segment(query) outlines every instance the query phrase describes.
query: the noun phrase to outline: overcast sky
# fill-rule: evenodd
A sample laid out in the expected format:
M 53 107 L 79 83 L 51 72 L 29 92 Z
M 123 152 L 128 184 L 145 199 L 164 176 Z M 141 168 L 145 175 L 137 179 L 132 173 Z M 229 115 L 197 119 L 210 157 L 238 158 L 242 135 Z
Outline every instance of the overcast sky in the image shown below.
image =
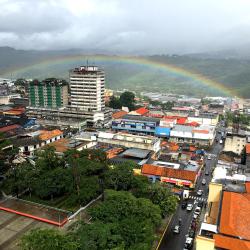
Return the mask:
M 0 46 L 9 46 L 19 49 L 64 49 L 77 48 L 107 50 L 111 52 L 136 53 L 150 54 L 155 53 L 190 53 L 234 48 L 250 45 L 250 0 L 0 0 Z

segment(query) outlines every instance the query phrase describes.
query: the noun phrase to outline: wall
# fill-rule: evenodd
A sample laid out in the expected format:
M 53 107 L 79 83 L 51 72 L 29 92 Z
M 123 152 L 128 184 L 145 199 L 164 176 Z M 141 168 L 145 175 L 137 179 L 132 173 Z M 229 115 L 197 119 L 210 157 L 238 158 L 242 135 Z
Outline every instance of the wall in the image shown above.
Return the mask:
M 222 190 L 222 184 L 215 183 L 211 182 L 210 184 L 209 182 L 209 192 L 208 199 L 207 203 L 214 202 L 218 202 L 220 201 L 220 197 Z
M 196 239 L 196 250 L 214 250 L 215 241 L 214 239 L 210 239 L 205 237 L 199 236 L 197 236 Z
M 244 138 L 237 136 L 228 136 L 225 141 L 225 145 L 223 151 L 227 151 L 225 152 L 231 151 L 239 155 L 240 155 L 242 151 L 245 147 L 246 143 L 246 138 Z

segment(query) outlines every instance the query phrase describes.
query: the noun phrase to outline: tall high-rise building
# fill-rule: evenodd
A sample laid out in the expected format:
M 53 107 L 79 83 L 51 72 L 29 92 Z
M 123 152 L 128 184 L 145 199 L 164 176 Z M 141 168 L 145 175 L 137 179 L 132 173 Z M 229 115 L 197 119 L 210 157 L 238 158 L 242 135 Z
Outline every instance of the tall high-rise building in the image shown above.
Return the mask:
M 68 105 L 68 84 L 65 80 L 61 80 L 53 78 L 49 78 L 42 81 L 35 80 L 29 83 L 29 106 L 34 107 L 53 108 L 57 108 L 64 107 Z
M 104 110 L 105 106 L 104 94 L 105 90 L 105 74 L 103 70 L 101 70 L 96 66 L 81 66 L 70 71 L 70 85 L 71 107 L 77 108 L 81 110 L 90 111 L 100 111 Z

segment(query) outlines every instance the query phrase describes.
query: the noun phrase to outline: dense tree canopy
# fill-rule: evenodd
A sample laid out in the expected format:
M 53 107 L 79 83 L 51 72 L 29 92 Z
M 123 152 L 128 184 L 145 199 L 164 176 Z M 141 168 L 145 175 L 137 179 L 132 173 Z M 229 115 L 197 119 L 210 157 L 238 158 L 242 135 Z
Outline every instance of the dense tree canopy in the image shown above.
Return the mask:
M 115 109 L 119 109 L 123 107 L 128 107 L 128 108 L 130 111 L 135 109 L 135 96 L 133 92 L 125 91 L 120 96 L 120 97 L 113 96 L 110 98 L 109 107 L 111 107 Z

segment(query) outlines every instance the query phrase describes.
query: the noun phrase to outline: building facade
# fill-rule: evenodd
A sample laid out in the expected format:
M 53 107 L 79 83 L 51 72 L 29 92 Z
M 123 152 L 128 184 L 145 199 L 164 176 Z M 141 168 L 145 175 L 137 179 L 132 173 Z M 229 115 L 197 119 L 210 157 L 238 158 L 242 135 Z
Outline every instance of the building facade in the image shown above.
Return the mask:
M 71 106 L 78 109 L 88 111 L 102 111 L 105 107 L 105 100 L 104 96 L 105 92 L 105 73 L 96 66 L 81 66 L 70 71 L 70 80 L 71 102 Z
M 119 119 L 112 121 L 112 130 L 113 130 L 117 132 L 127 132 L 136 134 L 155 135 L 155 130 L 158 125 L 159 125 L 160 119 L 158 118 L 145 117 L 133 115 L 126 115 L 121 118 L 123 119 Z
M 29 83 L 29 106 L 34 107 L 40 107 L 59 108 L 64 107 L 68 105 L 68 85 L 66 81 L 53 78 L 48 78 L 50 79 L 46 79 L 41 82 L 37 80 L 35 80 Z

